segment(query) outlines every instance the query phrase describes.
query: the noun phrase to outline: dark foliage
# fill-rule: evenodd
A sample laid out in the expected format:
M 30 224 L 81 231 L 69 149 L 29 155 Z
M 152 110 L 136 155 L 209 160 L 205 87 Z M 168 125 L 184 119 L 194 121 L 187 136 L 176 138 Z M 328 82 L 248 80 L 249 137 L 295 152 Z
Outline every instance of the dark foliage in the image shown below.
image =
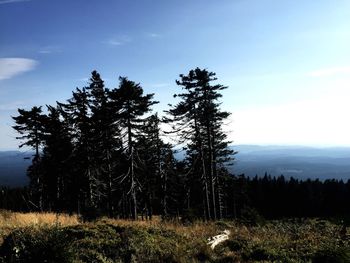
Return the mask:
M 228 172 L 227 166 L 232 164 L 234 152 L 228 148 L 229 141 L 222 127 L 230 114 L 220 109 L 221 91 L 227 87 L 215 83 L 217 79 L 215 73 L 197 68 L 185 75 L 181 74 L 176 82 L 182 91 L 174 96 L 179 99 L 177 104 L 170 107 L 165 118 L 160 119 L 157 114 L 151 114 L 152 106 L 158 102 L 153 100 L 154 94 L 145 94 L 141 85 L 124 77 L 120 77 L 118 87 L 111 90 L 107 89 L 99 73 L 92 71 L 89 86 L 73 91 L 71 98 L 64 103 L 57 102 L 55 106 L 46 105 L 46 113 L 39 107 L 34 107 L 30 110 L 19 109 L 13 128 L 19 133 L 20 145 L 30 147 L 35 151 L 28 173 L 30 180 L 30 187 L 23 189 L 13 189 L 3 188 L 0 193 L 0 208 L 21 211 L 38 210 L 77 213 L 85 220 L 94 220 L 101 216 L 106 215 L 111 217 L 152 219 L 153 214 L 160 214 L 165 220 L 180 216 L 184 222 L 191 222 L 197 219 L 213 220 L 223 218 L 241 218 L 243 222 L 251 225 L 263 223 L 263 218 L 304 217 L 330 217 L 341 220 L 348 224 L 350 219 L 350 181 L 332 180 L 321 181 L 317 180 L 302 181 L 291 178 L 287 180 L 282 176 L 276 178 L 269 176 L 249 178 L 243 176 L 234 176 Z M 164 135 L 174 135 L 178 138 L 178 143 L 184 146 L 185 158 L 181 161 L 174 158 L 174 145 L 164 142 Z M 170 125 L 173 130 L 166 132 L 161 130 L 163 122 Z

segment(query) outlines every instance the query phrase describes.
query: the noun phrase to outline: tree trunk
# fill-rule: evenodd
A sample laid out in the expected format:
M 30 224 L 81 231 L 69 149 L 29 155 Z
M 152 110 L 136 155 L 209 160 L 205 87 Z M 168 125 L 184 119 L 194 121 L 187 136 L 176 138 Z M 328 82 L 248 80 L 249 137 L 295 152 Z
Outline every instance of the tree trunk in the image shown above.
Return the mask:
M 132 141 L 132 137 L 131 122 L 129 117 L 128 122 L 128 145 L 130 156 L 129 155 L 130 161 L 130 168 L 129 173 L 130 171 L 131 186 L 130 191 L 132 199 L 132 218 L 135 220 L 137 220 L 138 215 L 137 214 L 137 203 L 136 188 L 136 184 L 134 168 L 134 149 Z
M 199 155 L 201 163 L 202 169 L 202 173 L 201 180 L 203 185 L 204 197 L 204 208 L 206 212 L 206 219 L 210 220 L 211 219 L 210 206 L 209 200 L 208 185 L 208 180 L 206 172 L 206 167 L 204 157 L 204 153 L 203 149 L 202 140 L 200 132 L 197 121 L 196 108 L 194 108 L 194 122 L 196 134 L 197 139 L 199 148 Z
M 212 207 L 214 220 L 218 219 L 217 218 L 216 209 L 216 203 L 215 184 L 214 169 L 215 161 L 213 157 L 213 146 L 209 119 L 207 119 L 207 123 L 206 127 L 207 133 L 208 153 L 209 157 L 209 180 L 211 191 Z

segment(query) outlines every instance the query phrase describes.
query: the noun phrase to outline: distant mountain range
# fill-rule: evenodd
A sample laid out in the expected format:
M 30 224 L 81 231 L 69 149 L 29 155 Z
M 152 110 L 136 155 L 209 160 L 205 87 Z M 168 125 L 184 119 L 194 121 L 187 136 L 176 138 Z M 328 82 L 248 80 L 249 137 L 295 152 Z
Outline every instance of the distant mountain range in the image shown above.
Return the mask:
M 233 174 L 244 174 L 248 176 L 262 176 L 266 173 L 272 176 L 278 176 L 283 174 L 286 177 L 292 177 L 300 179 L 305 179 L 310 178 L 314 179 L 318 178 L 322 180 L 333 178 L 346 180 L 350 179 L 350 148 L 332 147 L 334 148 L 317 148 L 297 146 L 267 146 L 245 145 L 237 145 L 232 148 L 239 152 L 235 157 L 234 165 L 229 168 Z M 15 187 L 16 186 L 23 186 L 29 183 L 26 174 L 26 169 L 31 163 L 30 158 L 33 153 L 25 153 L 18 151 L 0 151 L 0 185 Z M 179 153 L 178 158 L 183 157 L 183 153 Z
M 28 179 L 26 175 L 26 171 L 27 167 L 31 164 L 31 160 L 27 158 L 31 158 L 31 153 L 25 153 L 18 151 L 0 151 L 0 186 L 9 186 L 13 187 L 18 186 L 23 186 L 28 184 Z
M 300 179 L 305 179 L 309 178 L 314 179 L 318 178 L 322 180 L 331 178 L 347 180 L 350 179 L 350 148 L 345 147 L 317 148 L 298 146 L 265 146 L 243 145 L 238 145 L 233 147 L 238 153 L 236 156 L 235 165 L 230 168 L 232 173 L 237 174 L 244 174 L 248 176 L 253 176 L 257 175 L 262 176 L 266 173 L 272 176 L 278 176 L 283 174 L 286 177 L 292 177 Z

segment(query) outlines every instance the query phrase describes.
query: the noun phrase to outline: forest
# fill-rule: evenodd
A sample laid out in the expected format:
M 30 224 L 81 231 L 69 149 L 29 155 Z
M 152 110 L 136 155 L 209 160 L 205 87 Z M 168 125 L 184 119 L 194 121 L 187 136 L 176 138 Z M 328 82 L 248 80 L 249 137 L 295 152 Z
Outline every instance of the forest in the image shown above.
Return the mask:
M 228 174 L 226 167 L 232 159 L 234 152 L 228 148 L 227 136 L 222 129 L 223 123 L 230 113 L 220 110 L 220 91 L 226 88 L 221 84 L 211 84 L 216 81 L 215 73 L 197 68 L 182 76 L 176 82 L 181 89 L 179 93 L 174 95 L 177 99 L 176 105 L 169 105 L 164 118 L 152 113 L 152 106 L 158 102 L 153 99 L 154 94 L 144 94 L 141 85 L 124 77 L 119 77 L 119 88 L 107 89 L 98 71 L 93 71 L 87 87 L 77 88 L 66 102 L 57 102 L 56 106 L 47 105 L 45 110 L 41 107 L 34 107 L 30 110 L 18 109 L 19 116 L 13 117 L 15 124 L 13 128 L 19 133 L 20 147 L 31 147 L 34 151 L 32 163 L 28 170 L 30 181 L 27 198 L 31 208 L 41 211 L 51 211 L 84 214 L 107 215 L 111 217 L 130 218 L 137 219 L 139 215 L 151 218 L 154 213 L 164 217 L 178 216 L 188 211 L 194 215 L 208 220 L 226 217 L 225 206 L 224 179 Z M 176 160 L 174 156 L 174 146 L 164 140 L 164 135 L 178 138 L 177 142 L 187 154 L 184 160 Z M 161 130 L 162 123 L 172 128 L 166 132 Z
M 34 153 L 31 164 L 27 171 L 30 181 L 29 187 L 12 189 L 3 187 L 1 193 L 0 208 L 18 211 L 45 211 L 81 214 L 86 219 L 93 219 L 102 216 L 137 219 L 152 219 L 152 215 L 160 215 L 164 218 L 181 218 L 211 220 L 227 218 L 248 218 L 260 216 L 269 219 L 291 217 L 332 217 L 349 218 L 350 182 L 329 179 L 325 181 L 286 179 L 282 175 L 277 178 L 265 174 L 251 178 L 231 173 L 235 154 L 224 130 L 225 122 L 231 113 L 221 110 L 221 91 L 228 88 L 217 83 L 216 74 L 205 69 L 196 68 L 185 74 L 180 74 L 176 81 L 179 91 L 174 97 L 175 104 L 169 104 L 169 109 L 162 114 L 153 113 L 152 106 L 158 102 L 153 99 L 154 94 L 145 94 L 141 85 L 124 77 L 119 77 L 119 87 L 112 89 L 107 89 L 98 71 L 92 71 L 88 86 L 76 89 L 67 101 L 43 107 L 34 107 L 29 110 L 18 109 L 18 116 L 13 117 L 15 124 L 13 128 L 19 133 L 20 147 L 30 147 Z M 178 151 L 185 153 L 183 158 L 175 158 Z
M 14 122 L 13 128 L 18 134 L 19 146 L 32 151 L 31 164 L 27 170 L 30 185 L 14 188 L 0 187 L 0 262 L 213 262 L 350 262 L 348 227 L 350 223 L 350 181 L 309 179 L 303 180 L 282 176 L 274 177 L 268 174 L 249 177 L 243 174 L 235 174 L 235 151 L 225 131 L 225 124 L 231 113 L 221 110 L 222 91 L 228 87 L 217 83 L 216 73 L 197 68 L 180 75 L 176 83 L 179 89 L 168 109 L 162 113 L 153 113 L 152 106 L 159 102 L 154 100 L 154 94 L 145 94 L 141 85 L 124 77 L 120 77 L 118 88 L 108 89 L 97 71 L 92 71 L 88 86 L 72 91 L 72 97 L 55 105 L 35 106 L 28 110 L 18 108 L 18 115 L 12 117 Z M 220 235 L 226 237 L 212 245 Z

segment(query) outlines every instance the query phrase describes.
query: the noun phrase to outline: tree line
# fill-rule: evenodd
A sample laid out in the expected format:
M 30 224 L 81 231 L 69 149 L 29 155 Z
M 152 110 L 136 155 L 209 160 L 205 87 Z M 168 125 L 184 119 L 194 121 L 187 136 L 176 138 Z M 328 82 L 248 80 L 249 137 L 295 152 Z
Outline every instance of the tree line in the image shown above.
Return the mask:
M 277 177 L 265 174 L 264 176 L 247 177 L 243 175 L 231 177 L 228 187 L 231 201 L 229 210 L 235 212 L 231 216 L 235 218 L 246 217 L 250 217 L 255 214 L 267 219 L 292 218 L 318 217 L 325 218 L 333 218 L 346 219 L 350 224 L 350 179 L 346 181 L 334 179 L 327 179 L 323 181 L 316 179 L 299 180 L 292 177 L 286 178 L 282 175 Z
M 350 180 L 346 181 L 333 179 L 329 179 L 322 181 L 318 179 L 299 180 L 294 178 L 285 178 L 283 175 L 275 177 L 265 174 L 264 176 L 256 176 L 252 178 L 242 175 L 232 175 L 224 178 L 222 184 L 222 188 L 225 212 L 224 213 L 225 217 L 233 219 L 255 220 L 259 217 L 269 219 L 292 218 L 320 217 L 323 218 L 337 218 L 345 220 L 350 224 L 350 208 L 349 204 L 350 196 Z M 28 211 L 32 210 L 32 205 L 28 203 L 29 193 L 28 188 L 6 188 L 4 187 L 0 189 L 0 208 L 5 209 L 19 211 Z M 183 209 L 180 215 L 183 217 L 196 216 L 190 213 L 191 211 Z
M 230 215 L 228 197 L 225 184 L 230 176 L 226 166 L 232 163 L 234 151 L 228 147 L 227 135 L 223 130 L 224 121 L 229 117 L 230 113 L 220 110 L 222 92 L 226 87 L 217 83 L 216 74 L 205 69 L 196 68 L 185 74 L 181 74 L 176 82 L 180 90 L 174 97 L 176 104 L 170 105 L 163 118 L 152 112 L 152 106 L 158 102 L 154 100 L 154 94 L 145 94 L 141 85 L 124 77 L 120 77 L 118 88 L 107 89 L 98 71 L 92 71 L 88 86 L 74 90 L 71 98 L 64 102 L 58 102 L 54 105 L 46 105 L 45 109 L 36 106 L 28 110 L 18 108 L 18 116 L 13 117 L 15 124 L 13 128 L 19 133 L 20 147 L 26 146 L 34 150 L 32 162 L 27 172 L 30 179 L 29 190 L 25 198 L 32 210 L 64 212 L 83 214 L 96 213 L 113 217 L 138 219 L 140 215 L 151 219 L 155 213 L 166 217 L 177 217 L 188 214 L 208 220 L 224 218 Z M 184 159 L 179 160 L 174 157 L 176 147 L 186 152 Z M 163 139 L 165 135 L 177 138 L 176 146 Z M 162 130 L 163 125 L 170 127 L 167 131 Z
M 350 217 L 350 181 L 334 180 L 299 180 L 291 178 L 264 176 L 251 178 L 230 173 L 229 166 L 233 164 L 234 154 L 223 128 L 225 121 L 231 114 L 220 109 L 222 92 L 226 87 L 216 83 L 216 74 L 203 69 L 196 68 L 185 74 L 181 74 L 176 82 L 180 92 L 174 94 L 174 104 L 170 104 L 163 117 L 152 111 L 152 106 L 158 102 L 153 99 L 154 94 L 145 94 L 141 85 L 124 77 L 120 77 L 118 87 L 113 89 L 106 88 L 102 79 L 98 72 L 92 71 L 88 86 L 74 90 L 71 97 L 67 101 L 41 107 L 33 107 L 29 110 L 18 109 L 18 116 L 13 117 L 15 124 L 13 128 L 19 133 L 20 147 L 26 146 L 34 150 L 32 162 L 27 171 L 30 181 L 29 187 L 12 189 L 4 187 L 0 189 L 0 208 L 21 211 L 49 211 L 75 213 L 83 215 L 87 218 L 102 215 L 113 217 L 138 219 L 139 217 L 151 219 L 154 214 L 167 218 L 201 218 L 205 220 L 212 220 L 224 218 L 247 218 L 261 215 L 266 218 L 301 217 Z M 164 140 L 167 136 L 177 138 L 173 144 L 171 139 Z

